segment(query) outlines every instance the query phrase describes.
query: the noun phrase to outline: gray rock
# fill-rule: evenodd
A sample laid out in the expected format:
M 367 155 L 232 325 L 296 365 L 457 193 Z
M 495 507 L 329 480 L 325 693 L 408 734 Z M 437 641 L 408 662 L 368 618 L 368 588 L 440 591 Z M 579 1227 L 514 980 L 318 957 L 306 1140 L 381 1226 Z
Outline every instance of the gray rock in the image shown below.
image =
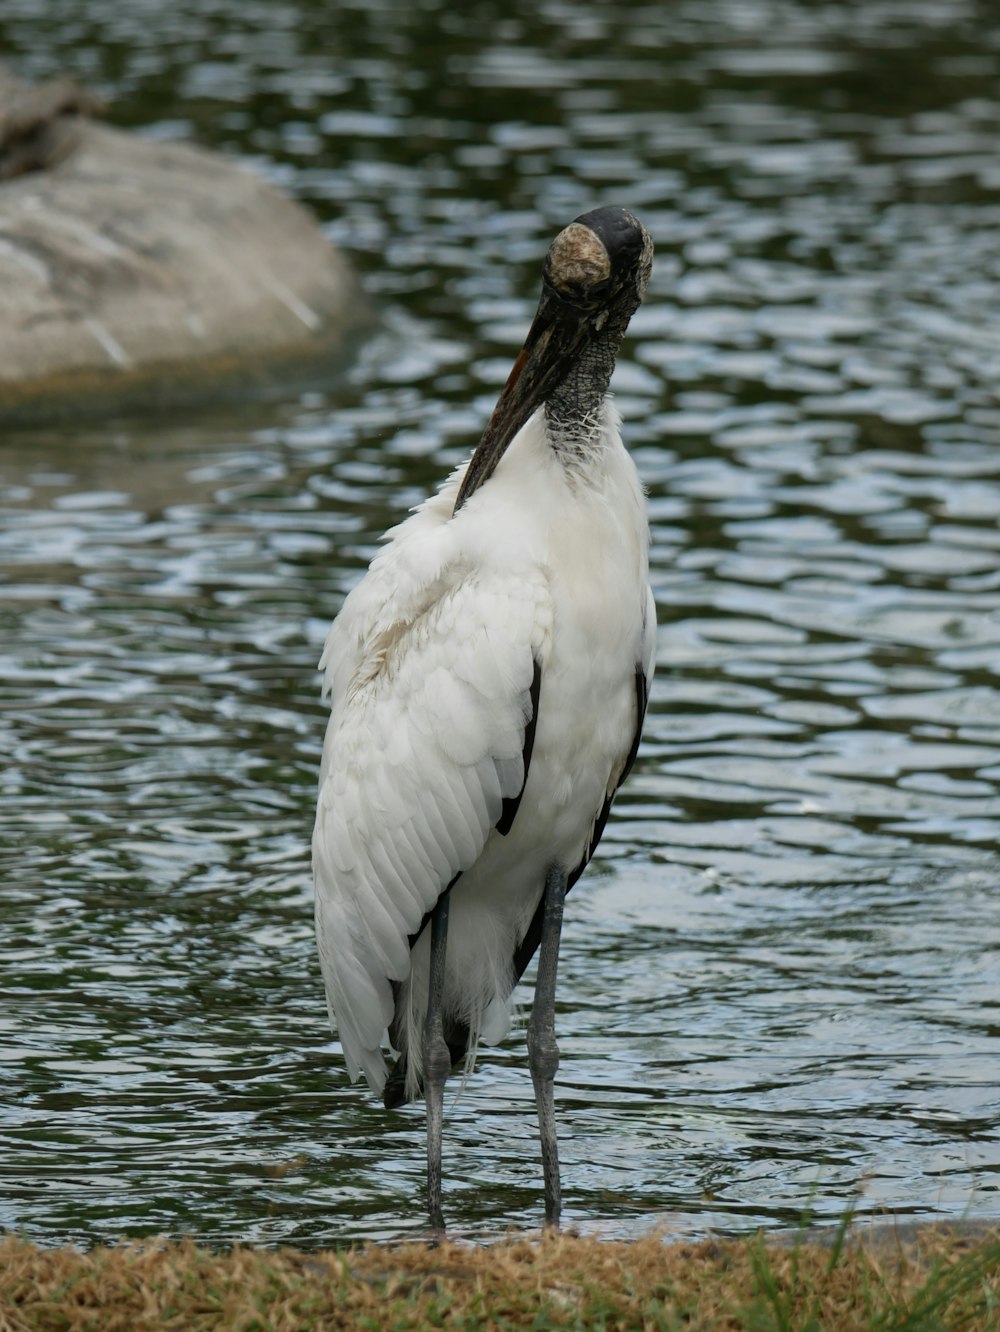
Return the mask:
M 222 386 L 315 373 L 343 358 L 372 318 L 354 276 L 309 214 L 249 171 L 215 154 L 188 145 L 152 141 L 90 121 L 91 99 L 67 79 L 30 89 L 0 70 L 0 417 L 51 415 L 213 394 Z

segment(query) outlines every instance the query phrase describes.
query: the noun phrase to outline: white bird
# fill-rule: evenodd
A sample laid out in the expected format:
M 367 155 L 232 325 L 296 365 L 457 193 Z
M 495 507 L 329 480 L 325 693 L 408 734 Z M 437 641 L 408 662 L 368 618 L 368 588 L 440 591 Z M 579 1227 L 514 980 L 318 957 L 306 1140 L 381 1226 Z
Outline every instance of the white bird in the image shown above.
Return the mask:
M 471 1067 L 480 1040 L 494 1044 L 508 1032 L 511 992 L 540 944 L 539 967 L 527 1045 L 540 1122 L 547 1222 L 557 1224 L 561 1202 L 553 1101 L 555 979 L 564 896 L 593 856 L 614 796 L 634 761 L 653 669 L 656 612 L 648 582 L 648 529 L 643 491 L 607 393 L 616 355 L 630 318 L 642 300 L 652 263 L 652 242 L 640 222 L 624 209 L 607 207 L 584 214 L 557 235 L 546 256 L 539 311 L 472 459 L 384 537 L 385 546 L 347 598 L 329 633 L 321 662 L 332 710 L 325 738 L 313 848 L 318 948 L 329 1005 L 352 1081 L 362 1073 L 389 1108 L 426 1095 L 429 1211 L 432 1227 L 443 1231 L 440 1152 L 444 1080 L 457 1063 Z M 385 1036 L 399 1057 L 390 1073 L 383 1051 Z

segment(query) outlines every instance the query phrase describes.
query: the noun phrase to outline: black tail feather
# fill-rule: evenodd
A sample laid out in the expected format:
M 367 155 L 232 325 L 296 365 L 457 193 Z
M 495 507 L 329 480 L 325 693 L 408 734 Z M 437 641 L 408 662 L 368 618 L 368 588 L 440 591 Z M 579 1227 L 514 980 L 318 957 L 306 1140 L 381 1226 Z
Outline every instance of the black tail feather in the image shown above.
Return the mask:
M 383 1094 L 383 1103 L 386 1109 L 398 1108 L 408 1103 L 421 1099 L 423 1095 L 423 1083 L 421 1079 L 418 1085 L 418 1092 L 416 1096 L 408 1097 L 406 1091 L 408 1065 L 406 1055 L 400 1055 L 388 1075 Z M 464 1063 L 470 1042 L 470 1030 L 466 1023 L 453 1021 L 446 1026 L 445 1038 L 452 1060 L 452 1072 Z

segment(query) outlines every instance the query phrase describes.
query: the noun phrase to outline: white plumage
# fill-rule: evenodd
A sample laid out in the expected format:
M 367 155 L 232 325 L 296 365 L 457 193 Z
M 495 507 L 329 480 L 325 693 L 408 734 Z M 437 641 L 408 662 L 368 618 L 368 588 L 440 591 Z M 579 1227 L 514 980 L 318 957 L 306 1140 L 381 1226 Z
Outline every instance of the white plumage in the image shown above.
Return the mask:
M 427 931 L 411 957 L 408 941 L 447 884 L 462 870 L 452 896 L 445 1006 L 492 1043 L 506 1035 L 513 953 L 541 898 L 546 864 L 556 855 L 572 869 L 583 859 L 605 800 L 617 785 L 637 729 L 635 667 L 652 674 L 655 615 L 647 579 L 648 530 L 640 484 L 609 403 L 598 442 L 583 465 L 567 470 L 551 446 L 540 409 L 514 439 L 492 477 L 452 516 L 465 465 L 385 539 L 388 544 L 347 599 L 329 634 L 321 663 L 333 706 L 324 748 L 314 854 L 319 951 L 327 991 L 352 1079 L 361 1072 L 380 1094 L 387 1074 L 381 1044 L 394 1010 L 391 980 L 406 982 L 407 1017 L 402 1029 L 412 1096 L 419 1080 L 421 1023 L 426 992 Z M 514 824 L 505 838 L 495 829 L 504 797 L 516 797 L 523 782 L 522 748 L 534 662 L 542 667 L 538 719 L 528 779 Z
M 318 946 L 329 1004 L 352 1080 L 362 1073 L 391 1106 L 427 1091 L 431 1222 L 440 1227 L 440 1098 L 448 1066 L 507 1033 L 511 990 L 541 941 L 539 994 L 529 1044 L 540 1117 L 548 1220 L 559 1217 L 559 1185 L 551 1091 L 558 1055 L 552 1030 L 556 957 L 564 894 L 585 867 L 602 832 L 612 798 L 635 756 L 653 665 L 656 614 L 648 582 L 648 529 L 641 486 L 606 392 L 619 343 L 646 286 L 653 249 L 642 226 L 624 209 L 598 209 L 561 231 L 548 253 L 539 312 L 474 457 L 396 528 L 348 598 L 330 632 L 321 663 L 331 701 L 313 845 Z M 386 1035 L 400 1059 L 387 1086 Z

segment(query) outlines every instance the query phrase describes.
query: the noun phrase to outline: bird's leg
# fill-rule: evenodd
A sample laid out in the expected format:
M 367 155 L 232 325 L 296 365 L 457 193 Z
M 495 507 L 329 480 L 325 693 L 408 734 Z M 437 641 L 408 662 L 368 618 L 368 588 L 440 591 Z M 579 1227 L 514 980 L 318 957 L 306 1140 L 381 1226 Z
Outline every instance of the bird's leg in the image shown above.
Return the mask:
M 429 1216 L 431 1229 L 443 1233 L 445 1228 L 442 1207 L 442 1173 L 441 1158 L 444 1085 L 451 1068 L 451 1057 L 444 1038 L 442 1010 L 444 989 L 450 891 L 445 891 L 439 898 L 432 915 L 428 999 L 423 1032 L 423 1075 L 426 1110 L 427 1138 L 427 1183 Z
M 557 1227 L 562 1206 L 554 1102 L 554 1079 L 559 1063 L 559 1053 L 555 1035 L 555 992 L 564 900 L 567 889 L 567 874 L 561 866 L 551 865 L 547 873 L 544 894 L 543 916 L 534 1002 L 527 1032 L 529 1061 L 538 1111 L 543 1169 L 546 1225 Z

